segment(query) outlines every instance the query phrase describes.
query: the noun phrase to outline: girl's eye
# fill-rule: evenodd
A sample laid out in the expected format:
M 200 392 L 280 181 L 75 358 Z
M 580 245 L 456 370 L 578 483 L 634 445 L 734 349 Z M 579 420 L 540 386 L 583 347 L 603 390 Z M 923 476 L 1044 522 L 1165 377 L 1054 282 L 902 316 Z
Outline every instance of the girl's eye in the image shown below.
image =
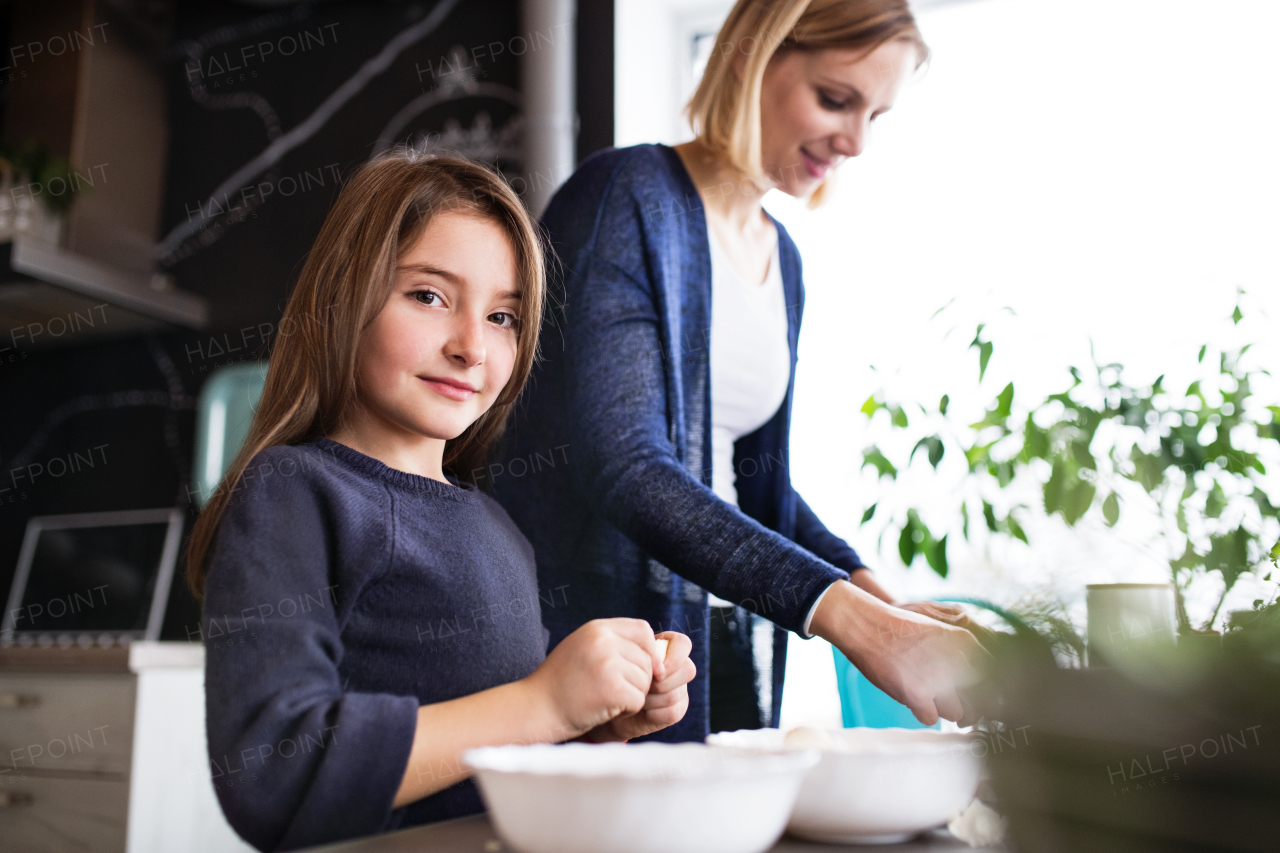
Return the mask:
M 518 323 L 518 318 L 513 314 L 506 312 L 496 312 L 493 314 L 489 315 L 489 320 L 502 328 L 514 328 Z
M 422 304 L 430 306 L 438 305 L 439 301 L 439 297 L 435 292 L 427 290 L 414 291 L 414 298 Z

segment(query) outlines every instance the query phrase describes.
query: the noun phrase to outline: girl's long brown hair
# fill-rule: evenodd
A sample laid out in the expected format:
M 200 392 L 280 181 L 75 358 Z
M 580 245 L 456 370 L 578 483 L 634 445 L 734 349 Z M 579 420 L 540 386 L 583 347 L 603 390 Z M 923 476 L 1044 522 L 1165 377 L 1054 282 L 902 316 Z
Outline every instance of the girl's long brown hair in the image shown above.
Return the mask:
M 244 444 L 192 529 L 187 548 L 187 581 L 198 598 L 202 598 L 208 558 L 221 517 L 250 460 L 266 448 L 303 442 L 338 431 L 357 402 L 356 365 L 360 337 L 389 299 L 399 256 L 412 247 L 435 214 L 457 212 L 486 218 L 502 226 L 514 248 L 523 310 L 516 358 L 508 383 L 489 410 L 445 446 L 444 468 L 463 480 L 484 464 L 486 455 L 502 433 L 509 411 L 526 381 L 536 356 L 545 290 L 543 246 L 539 232 L 516 193 L 497 173 L 465 159 L 396 149 L 364 164 L 345 185 L 325 220 L 282 315 L 263 391 Z

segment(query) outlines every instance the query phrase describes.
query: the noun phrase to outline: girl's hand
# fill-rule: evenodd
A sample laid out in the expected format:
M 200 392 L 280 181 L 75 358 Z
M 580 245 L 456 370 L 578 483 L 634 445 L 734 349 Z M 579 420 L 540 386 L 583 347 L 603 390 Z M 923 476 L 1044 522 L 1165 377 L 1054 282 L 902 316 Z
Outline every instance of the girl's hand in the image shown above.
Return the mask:
M 675 632 L 661 632 L 655 638 L 668 640 L 665 664 L 666 677 L 653 679 L 642 711 L 617 717 L 586 733 L 585 739 L 594 742 L 627 740 L 660 730 L 680 721 L 686 713 L 688 705 L 687 684 L 696 676 L 696 667 L 689 657 L 692 645 L 687 635 Z
M 655 679 L 664 680 L 667 675 L 650 625 L 642 619 L 613 618 L 592 620 L 573 632 L 552 650 L 542 664 L 525 680 L 530 688 L 550 702 L 561 727 L 554 740 L 569 740 L 623 715 L 633 715 L 645 709 L 649 691 Z

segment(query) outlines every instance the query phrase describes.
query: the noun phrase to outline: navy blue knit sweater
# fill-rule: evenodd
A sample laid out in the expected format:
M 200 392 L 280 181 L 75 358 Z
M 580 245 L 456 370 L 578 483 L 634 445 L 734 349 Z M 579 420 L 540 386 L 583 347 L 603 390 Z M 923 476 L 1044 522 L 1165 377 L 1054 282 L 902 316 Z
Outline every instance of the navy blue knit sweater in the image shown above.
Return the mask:
M 207 729 L 213 781 L 227 820 L 240 835 L 261 850 L 281 850 L 325 843 L 482 811 L 475 784 L 467 780 L 397 811 L 391 807 L 407 764 L 419 706 L 460 697 L 528 676 L 545 657 L 548 636 L 539 609 L 567 600 L 569 590 L 538 590 L 532 548 L 498 503 L 478 491 L 395 470 L 340 444 L 324 439 L 309 444 L 269 448 L 254 458 L 225 510 L 210 557 L 202 622 L 206 653 Z M 428 771 L 449 776 L 459 769 L 443 765 Z

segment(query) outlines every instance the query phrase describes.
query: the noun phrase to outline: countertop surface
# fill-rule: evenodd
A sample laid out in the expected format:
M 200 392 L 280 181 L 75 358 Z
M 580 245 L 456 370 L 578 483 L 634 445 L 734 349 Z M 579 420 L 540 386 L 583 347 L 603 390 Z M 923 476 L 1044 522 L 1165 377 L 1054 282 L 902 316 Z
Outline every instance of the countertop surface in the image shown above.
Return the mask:
M 369 838 L 311 849 L 312 853 L 439 853 L 517 853 L 499 840 L 486 814 L 412 828 Z M 972 848 L 944 832 L 925 835 L 906 843 L 879 846 L 841 845 L 822 844 L 784 837 L 771 849 L 770 853 L 827 853 L 883 851 L 887 853 L 922 853 L 926 851 L 973 851 L 977 853 L 1001 853 L 997 848 Z

